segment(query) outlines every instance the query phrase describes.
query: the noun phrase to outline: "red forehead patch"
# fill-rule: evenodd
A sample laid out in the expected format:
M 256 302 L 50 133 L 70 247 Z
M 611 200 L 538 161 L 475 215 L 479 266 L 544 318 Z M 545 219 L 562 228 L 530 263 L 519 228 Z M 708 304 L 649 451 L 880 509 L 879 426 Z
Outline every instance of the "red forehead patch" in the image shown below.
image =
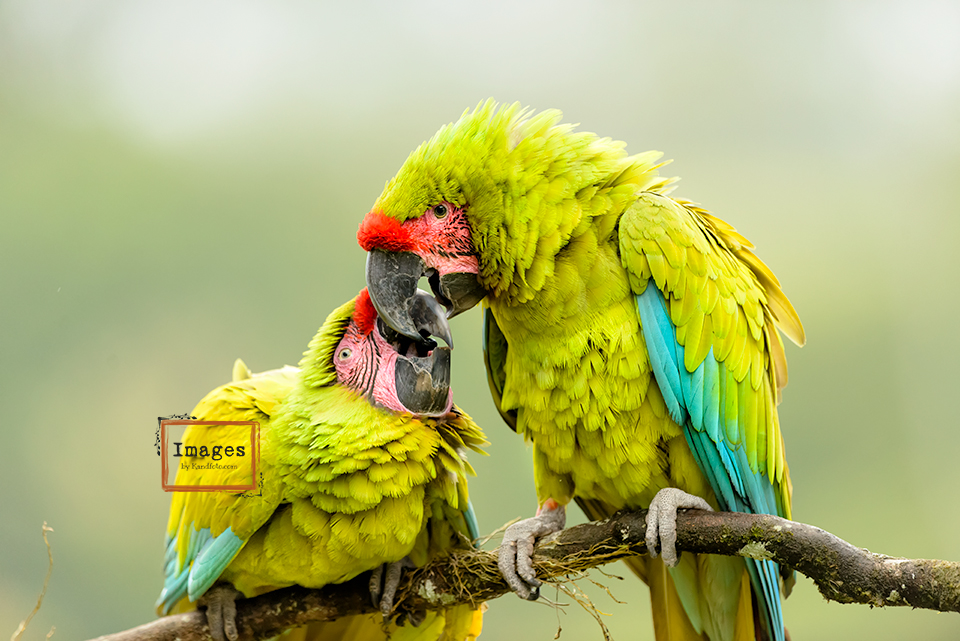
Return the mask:
M 402 226 L 400 222 L 378 211 L 370 211 L 360 224 L 357 236 L 360 246 L 366 251 L 378 248 L 393 252 L 406 251 L 413 251 L 417 245 L 408 230 Z
M 361 333 L 365 336 L 369 334 L 374 328 L 377 317 L 377 312 L 373 305 L 368 292 L 365 287 L 357 297 L 355 304 L 355 310 L 353 315 L 353 319 Z

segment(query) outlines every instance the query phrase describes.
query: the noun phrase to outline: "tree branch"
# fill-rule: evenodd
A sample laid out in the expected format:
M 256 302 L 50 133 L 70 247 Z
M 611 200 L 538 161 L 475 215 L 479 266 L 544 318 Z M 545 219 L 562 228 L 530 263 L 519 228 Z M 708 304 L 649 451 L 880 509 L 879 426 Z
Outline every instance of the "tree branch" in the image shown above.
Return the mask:
M 677 550 L 774 560 L 813 579 L 824 598 L 842 603 L 859 603 L 874 606 L 905 606 L 942 611 L 960 612 L 960 564 L 945 561 L 903 559 L 870 553 L 816 527 L 772 516 L 690 510 L 679 514 Z M 355 614 L 374 613 L 367 589 L 366 574 L 346 583 L 313 590 L 297 587 L 287 588 L 239 602 L 237 620 L 241 641 L 255 641 L 276 635 L 282 630 L 314 621 L 328 621 Z M 534 563 L 538 577 L 549 582 L 561 582 L 564 577 L 629 556 L 645 554 L 645 511 L 618 514 L 609 520 L 570 527 L 538 542 Z M 406 611 L 441 608 L 466 603 L 475 605 L 500 596 L 510 591 L 499 575 L 496 551 L 459 551 L 408 574 L 397 596 L 398 610 Z M 205 616 L 197 611 L 168 617 L 120 633 L 100 637 L 93 641 L 196 641 L 209 639 Z

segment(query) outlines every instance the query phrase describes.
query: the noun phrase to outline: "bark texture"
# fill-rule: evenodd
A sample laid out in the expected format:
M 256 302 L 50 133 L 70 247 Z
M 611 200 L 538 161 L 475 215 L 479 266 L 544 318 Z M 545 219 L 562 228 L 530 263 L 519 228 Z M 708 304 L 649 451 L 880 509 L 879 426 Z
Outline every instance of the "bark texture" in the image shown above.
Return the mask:
M 947 561 L 888 557 L 856 547 L 819 528 L 773 516 L 689 510 L 678 515 L 678 551 L 770 559 L 810 577 L 827 600 L 876 606 L 903 606 L 960 613 L 960 564 Z M 375 612 L 368 593 L 366 574 L 352 581 L 318 590 L 293 587 L 238 602 L 237 622 L 241 641 L 256 641 L 308 622 L 333 620 L 350 615 Z M 619 514 L 608 520 L 571 527 L 541 540 L 537 545 L 534 564 L 539 578 L 549 582 L 562 581 L 565 576 L 633 555 L 645 554 L 645 511 Z M 407 574 L 397 596 L 397 612 L 444 608 L 462 602 L 476 605 L 509 592 L 498 571 L 496 551 L 463 551 L 439 560 Z M 210 639 L 204 613 L 193 612 L 165 617 L 130 630 L 101 637 L 93 641 L 194 641 Z

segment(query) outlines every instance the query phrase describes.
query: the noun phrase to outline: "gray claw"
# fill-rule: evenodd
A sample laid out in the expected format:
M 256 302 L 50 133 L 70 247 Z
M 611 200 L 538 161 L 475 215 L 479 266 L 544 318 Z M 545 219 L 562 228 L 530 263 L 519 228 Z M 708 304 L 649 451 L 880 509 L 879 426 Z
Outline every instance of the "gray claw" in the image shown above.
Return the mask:
M 382 565 L 372 570 L 369 582 L 369 589 L 373 606 L 379 608 L 382 589 L 382 581 L 385 565 Z
M 658 549 L 664 563 L 667 567 L 675 567 L 680 559 L 676 549 L 676 518 L 678 509 L 699 509 L 709 511 L 714 509 L 702 498 L 685 492 L 676 488 L 664 488 L 657 493 L 649 506 L 646 521 L 645 543 L 652 558 L 658 556 Z
M 205 593 L 201 600 L 206 607 L 206 615 L 209 631 L 215 641 L 236 641 L 239 635 L 236 624 L 236 598 L 241 594 L 231 586 L 223 584 L 214 586 Z
M 505 531 L 498 555 L 498 565 L 505 581 L 520 598 L 533 601 L 539 599 L 539 587 L 542 583 L 537 579 L 532 563 L 533 550 L 536 542 L 539 538 L 563 529 L 565 522 L 565 507 L 549 499 L 536 517 L 523 520 L 508 527 Z
M 396 592 L 399 586 L 402 570 L 406 568 L 412 568 L 416 566 L 406 557 L 399 561 L 382 565 L 372 571 L 369 585 L 373 605 L 379 609 L 385 621 L 389 619 L 393 609 Z

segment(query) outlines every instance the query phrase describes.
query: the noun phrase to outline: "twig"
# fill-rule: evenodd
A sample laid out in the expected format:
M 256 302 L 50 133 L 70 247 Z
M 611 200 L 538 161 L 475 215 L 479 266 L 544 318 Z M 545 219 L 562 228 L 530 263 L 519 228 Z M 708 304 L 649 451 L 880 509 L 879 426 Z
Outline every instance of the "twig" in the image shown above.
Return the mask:
M 42 536 L 48 552 L 48 568 L 40 594 L 39 594 L 37 603 L 27 617 L 21 622 L 16 630 L 11 637 L 11 641 L 19 641 L 30 622 L 40 609 L 47 590 L 53 567 L 53 560 L 51 547 L 47 537 L 48 532 L 55 531 L 44 522 L 42 526 Z M 50 639 L 56 629 L 53 626 L 46 636 L 46 639 Z
M 889 557 L 858 548 L 819 528 L 772 516 L 690 510 L 678 516 L 678 550 L 775 560 L 812 578 L 825 598 L 843 603 L 859 603 L 874 606 L 903 606 L 960 613 L 960 564 L 936 560 L 914 560 Z M 238 625 L 241 641 L 256 641 L 311 621 L 328 621 L 351 615 L 374 612 L 367 591 L 367 581 L 363 575 L 349 583 L 312 590 L 296 587 L 276 591 L 238 603 Z M 645 511 L 619 514 L 605 521 L 578 525 L 552 535 L 537 543 L 534 564 L 539 578 L 556 584 L 564 577 L 629 556 L 645 554 Z M 498 571 L 496 551 L 459 551 L 408 574 L 398 596 L 399 610 L 438 609 L 464 603 L 476 605 L 509 592 Z M 200 612 L 170 616 L 121 633 L 101 637 L 94 641 L 189 641 L 208 639 L 205 618 Z

